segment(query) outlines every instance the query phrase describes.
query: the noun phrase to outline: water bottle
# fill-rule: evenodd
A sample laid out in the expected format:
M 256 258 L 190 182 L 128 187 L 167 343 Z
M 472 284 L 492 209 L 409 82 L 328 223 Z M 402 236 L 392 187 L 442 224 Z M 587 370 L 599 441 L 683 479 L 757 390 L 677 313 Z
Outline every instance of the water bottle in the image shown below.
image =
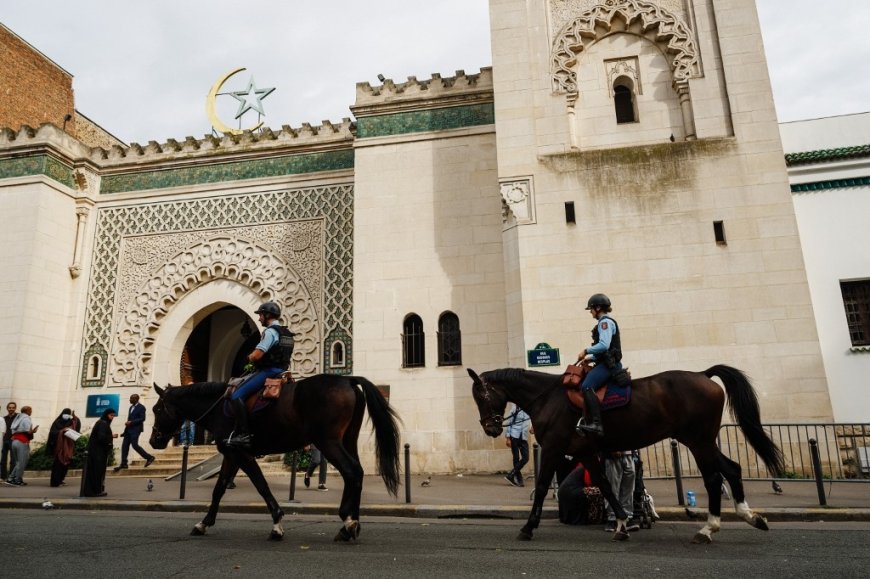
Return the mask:
M 694 491 L 689 490 L 691 491 L 687 491 L 687 503 L 689 507 L 695 507 L 697 503 L 696 502 L 696 497 Z

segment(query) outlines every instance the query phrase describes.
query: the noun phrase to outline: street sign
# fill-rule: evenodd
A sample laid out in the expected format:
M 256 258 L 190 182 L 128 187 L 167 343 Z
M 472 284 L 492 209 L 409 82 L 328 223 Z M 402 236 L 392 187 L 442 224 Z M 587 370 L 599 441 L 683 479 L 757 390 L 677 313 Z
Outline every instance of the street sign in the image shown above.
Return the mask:
M 98 395 L 89 395 L 87 398 L 86 417 L 100 417 L 105 410 L 112 407 L 117 413 L 119 411 L 120 399 L 120 394 L 100 394 Z
M 545 343 L 540 343 L 532 350 L 527 350 L 527 359 L 529 367 L 552 366 L 556 366 L 560 365 L 559 348 L 551 348 L 549 344 Z

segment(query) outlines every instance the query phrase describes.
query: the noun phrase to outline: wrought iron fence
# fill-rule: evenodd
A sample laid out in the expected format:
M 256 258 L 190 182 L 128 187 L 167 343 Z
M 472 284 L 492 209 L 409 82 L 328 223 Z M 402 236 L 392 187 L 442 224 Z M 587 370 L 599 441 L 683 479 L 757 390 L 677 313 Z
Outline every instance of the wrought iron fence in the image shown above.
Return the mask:
M 833 480 L 870 482 L 870 424 L 818 423 L 799 424 L 766 424 L 764 429 L 783 453 L 786 467 L 783 478 L 799 480 L 814 480 L 810 440 L 816 440 L 823 478 Z M 737 425 L 728 424 L 721 427 L 717 443 L 724 454 L 740 464 L 744 479 L 769 480 L 773 478 L 755 452 L 747 443 Z M 674 464 L 670 442 L 665 440 L 640 450 L 646 478 L 675 478 Z M 691 452 L 683 445 L 679 445 L 680 470 L 683 477 L 701 476 Z

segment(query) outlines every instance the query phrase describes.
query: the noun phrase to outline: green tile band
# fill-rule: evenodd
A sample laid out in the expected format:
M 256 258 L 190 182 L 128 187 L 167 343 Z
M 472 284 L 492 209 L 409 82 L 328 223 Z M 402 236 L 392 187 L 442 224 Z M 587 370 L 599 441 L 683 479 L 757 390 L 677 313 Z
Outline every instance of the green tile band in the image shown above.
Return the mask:
M 406 112 L 359 118 L 357 122 L 357 138 L 361 139 L 365 138 L 431 131 L 437 131 L 467 127 L 494 124 L 495 120 L 493 103 L 477 104 L 435 109 Z
M 791 190 L 793 193 L 824 190 L 856 187 L 870 185 L 870 177 L 858 177 L 856 178 L 851 178 L 831 180 L 797 184 L 791 184 Z
M 0 160 L 0 179 L 27 176 L 44 175 L 70 188 L 74 188 L 73 169 L 49 155 L 33 155 L 35 156 Z
M 787 166 L 792 166 L 806 164 L 829 162 L 855 158 L 870 157 L 870 144 L 858 146 L 819 150 L 786 154 L 785 158 Z
M 101 193 L 106 194 L 134 191 L 232 181 L 337 170 L 350 169 L 354 168 L 354 152 L 351 148 L 340 150 L 287 156 L 264 159 L 256 159 L 223 163 L 204 166 L 197 166 L 111 175 L 104 176 L 101 181 Z

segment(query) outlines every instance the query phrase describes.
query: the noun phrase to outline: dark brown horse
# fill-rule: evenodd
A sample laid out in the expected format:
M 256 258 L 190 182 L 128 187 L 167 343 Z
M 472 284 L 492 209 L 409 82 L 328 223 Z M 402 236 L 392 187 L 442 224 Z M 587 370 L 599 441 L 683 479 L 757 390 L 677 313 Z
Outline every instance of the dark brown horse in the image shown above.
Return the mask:
M 615 539 L 628 539 L 625 529 L 626 513 L 620 505 L 602 472 L 597 456 L 601 453 L 639 449 L 669 437 L 677 440 L 690 449 L 702 474 L 709 499 L 709 515 L 706 525 L 692 538 L 695 543 L 709 543 L 720 528 L 721 490 L 723 475 L 731 487 L 737 513 L 753 527 L 768 530 L 766 520 L 752 511 L 746 503 L 740 465 L 722 454 L 716 443 L 727 392 L 732 417 L 742 430 L 746 439 L 773 475 L 781 474 L 783 467 L 782 453 L 763 430 L 756 396 L 751 384 L 740 370 L 718 364 L 703 372 L 670 371 L 632 381 L 633 395 L 629 404 L 603 413 L 604 438 L 580 436 L 574 429 L 581 413 L 568 403 L 560 376 L 519 369 L 503 369 L 486 372 L 479 376 L 473 370 L 467 369 L 473 380 L 472 393 L 479 410 L 482 427 L 488 436 L 500 436 L 506 404 L 513 401 L 530 416 L 542 452 L 532 511 L 518 538 L 529 541 L 540 522 L 543 501 L 559 458 L 566 454 L 579 458 L 587 467 L 619 519 Z M 720 378 L 725 388 L 711 380 L 713 376 Z
M 212 433 L 224 458 L 208 512 L 203 520 L 196 524 L 191 534 L 204 535 L 208 527 L 215 524 L 219 504 L 229 482 L 241 467 L 264 499 L 273 519 L 272 539 L 281 539 L 284 533 L 281 523 L 284 514 L 270 490 L 254 456 L 295 451 L 312 442 L 343 477 L 344 485 L 339 511 L 343 524 L 335 540 L 355 540 L 360 531 L 359 514 L 364 472 L 360 463 L 357 444 L 366 408 L 374 429 L 377 466 L 388 491 L 396 496 L 399 483 L 399 434 L 396 415 L 375 385 L 361 377 L 322 374 L 285 385 L 278 400 L 251 417 L 251 430 L 254 437 L 253 450 L 249 453 L 229 448 L 223 442 L 234 428 L 234 420 L 224 415 L 223 400 L 227 383 L 201 383 L 180 387 L 155 388 L 160 397 L 153 409 L 155 420 L 150 442 L 152 447 L 162 450 L 179 430 L 185 419 L 193 420 Z

